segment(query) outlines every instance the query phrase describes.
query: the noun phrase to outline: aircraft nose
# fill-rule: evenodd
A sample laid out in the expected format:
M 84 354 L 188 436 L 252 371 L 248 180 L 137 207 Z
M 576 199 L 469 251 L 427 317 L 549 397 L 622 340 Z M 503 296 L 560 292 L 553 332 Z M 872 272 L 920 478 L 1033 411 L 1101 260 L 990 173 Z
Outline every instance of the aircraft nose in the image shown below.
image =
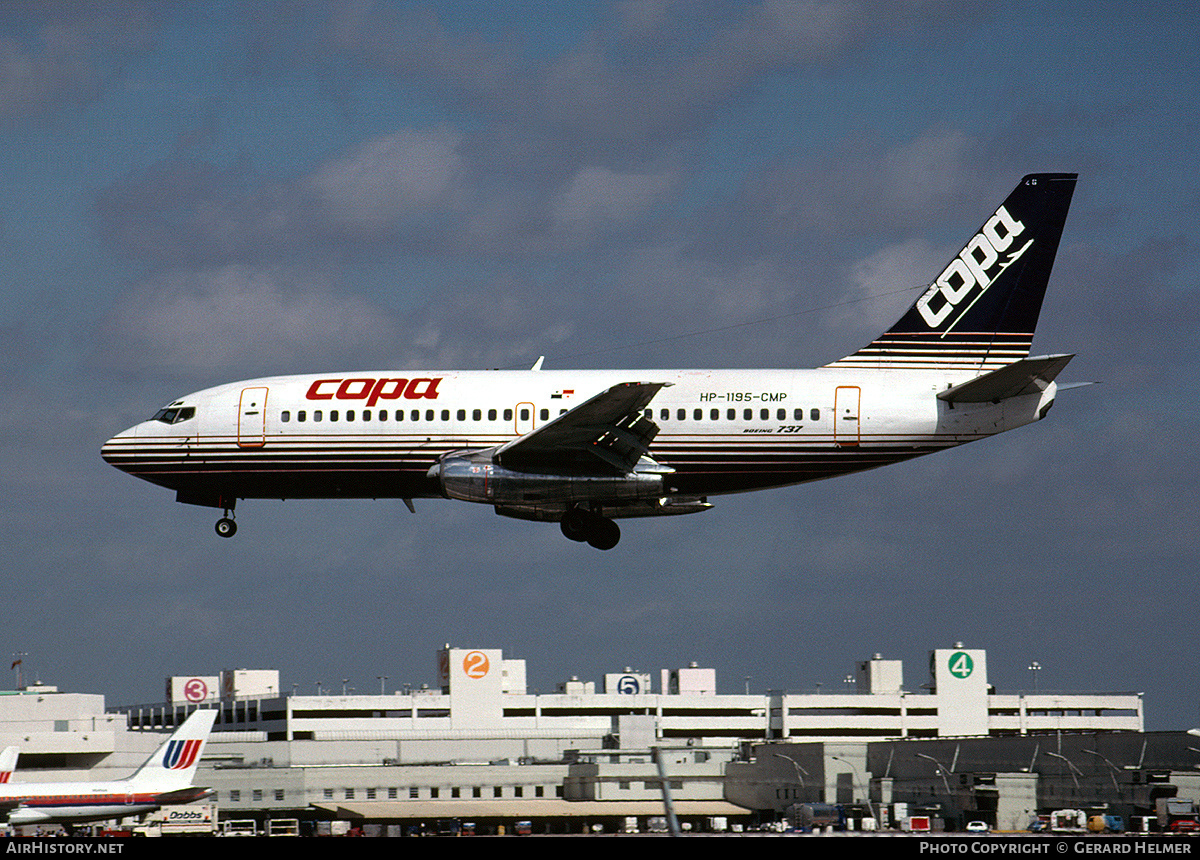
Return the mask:
M 101 455 L 105 462 L 123 471 L 129 471 L 130 459 L 130 453 L 129 446 L 136 438 L 137 427 L 135 426 L 118 433 L 103 444 L 101 450 Z

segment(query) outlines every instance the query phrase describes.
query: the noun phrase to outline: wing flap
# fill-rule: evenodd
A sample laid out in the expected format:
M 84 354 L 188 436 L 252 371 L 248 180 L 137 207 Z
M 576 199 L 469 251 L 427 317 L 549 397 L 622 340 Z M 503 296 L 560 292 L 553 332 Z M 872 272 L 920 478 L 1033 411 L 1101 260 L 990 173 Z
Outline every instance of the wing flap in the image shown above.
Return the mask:
M 956 386 L 937 393 L 937 398 L 952 403 L 971 403 L 994 402 L 1017 396 L 1039 393 L 1044 390 L 1066 366 L 1075 355 L 1063 354 L 1022 359 Z

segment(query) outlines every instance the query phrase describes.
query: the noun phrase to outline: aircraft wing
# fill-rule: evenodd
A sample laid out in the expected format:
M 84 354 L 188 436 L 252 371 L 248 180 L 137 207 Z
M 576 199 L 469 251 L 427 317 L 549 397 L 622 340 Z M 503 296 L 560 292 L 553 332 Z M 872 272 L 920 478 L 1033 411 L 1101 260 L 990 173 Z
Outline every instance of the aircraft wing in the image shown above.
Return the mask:
M 974 403 L 1003 400 L 1015 396 L 1037 393 L 1045 389 L 1075 355 L 1064 354 L 1023 359 L 938 393 L 937 398 L 951 403 L 960 402 Z
M 495 460 L 506 468 L 522 471 L 561 471 L 567 474 L 626 474 L 633 471 L 640 458 L 649 454 L 649 445 L 661 429 L 642 412 L 656 394 L 669 383 L 628 382 L 613 386 L 538 428 L 496 449 Z

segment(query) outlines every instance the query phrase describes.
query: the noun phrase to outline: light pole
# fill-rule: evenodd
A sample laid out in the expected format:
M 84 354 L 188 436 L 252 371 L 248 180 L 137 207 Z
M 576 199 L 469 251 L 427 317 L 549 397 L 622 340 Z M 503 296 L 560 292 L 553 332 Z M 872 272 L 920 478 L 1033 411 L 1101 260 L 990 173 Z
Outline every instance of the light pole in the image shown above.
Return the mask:
M 1079 787 L 1079 782 L 1076 774 L 1081 774 L 1081 771 L 1063 755 L 1056 753 L 1047 751 L 1046 755 L 1060 759 L 1067 763 L 1074 781 L 1077 791 Z
M 1033 686 L 1035 695 L 1038 691 L 1038 674 L 1042 668 L 1041 664 L 1037 661 L 1033 661 L 1029 664 L 1028 669 L 1031 673 L 1033 677 Z
M 916 756 L 930 761 L 936 765 L 938 775 L 942 778 L 947 797 L 947 804 L 957 820 L 957 803 L 951 792 L 950 786 L 946 777 L 947 769 L 936 759 L 931 756 L 925 754 L 917 753 Z
M 862 780 L 855 764 L 847 759 L 831 755 L 829 758 L 833 760 L 840 761 L 848 765 L 862 788 L 864 798 L 873 819 L 878 827 L 879 818 L 872 803 L 870 798 L 869 787 Z
M 1096 756 L 1102 759 L 1110 769 L 1110 776 L 1119 799 L 1120 793 L 1120 788 L 1115 777 L 1115 772 L 1119 769 L 1109 760 L 1097 751 L 1084 749 L 1082 752 Z
M 796 775 L 800 785 L 801 792 L 806 793 L 806 785 L 803 777 L 808 773 L 799 764 L 796 760 L 789 756 L 779 753 L 773 753 L 774 757 L 780 758 L 790 762 L 796 771 Z

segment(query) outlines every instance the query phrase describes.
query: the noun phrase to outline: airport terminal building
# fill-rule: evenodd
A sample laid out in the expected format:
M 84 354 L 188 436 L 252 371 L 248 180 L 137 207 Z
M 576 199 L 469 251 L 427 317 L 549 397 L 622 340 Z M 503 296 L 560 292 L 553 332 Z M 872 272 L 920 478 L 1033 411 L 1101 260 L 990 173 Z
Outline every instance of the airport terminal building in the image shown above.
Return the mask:
M 905 690 L 902 663 L 877 656 L 859 663 L 854 684 L 839 692 L 740 694 L 718 693 L 715 670 L 694 665 L 653 674 L 629 669 L 606 674 L 598 691 L 594 682 L 568 679 L 553 693 L 529 693 L 524 660 L 506 659 L 500 650 L 445 646 L 436 652 L 436 685 L 392 692 L 303 695 L 284 692 L 275 670 L 236 670 L 167 679 L 164 702 L 106 709 L 103 697 L 31 688 L 1 697 L 0 746 L 16 742 L 23 750 L 14 781 L 124 777 L 169 731 L 198 706 L 220 709 L 215 731 L 204 753 L 196 784 L 213 787 L 222 818 L 294 817 L 306 822 L 344 820 L 399 830 L 442 819 L 469 819 L 485 830 L 524 818 L 543 831 L 611 830 L 631 819 L 662 815 L 664 780 L 679 819 L 701 829 L 708 822 L 774 818 L 799 802 L 839 803 L 859 807 L 861 817 L 887 817 L 882 808 L 908 803 L 943 812 L 950 826 L 965 814 L 983 815 L 993 826 L 1015 824 L 1063 792 L 1062 771 L 1092 787 L 1097 803 L 1108 784 L 1131 809 L 1148 803 L 1154 790 L 1119 792 L 1120 781 L 1103 761 L 1132 760 L 1140 738 L 1153 750 L 1138 778 L 1161 793 L 1193 787 L 1170 773 L 1191 769 L 1186 745 L 1144 735 L 1141 694 L 998 693 L 988 684 L 986 652 L 957 645 L 931 652 L 929 682 L 919 693 Z

